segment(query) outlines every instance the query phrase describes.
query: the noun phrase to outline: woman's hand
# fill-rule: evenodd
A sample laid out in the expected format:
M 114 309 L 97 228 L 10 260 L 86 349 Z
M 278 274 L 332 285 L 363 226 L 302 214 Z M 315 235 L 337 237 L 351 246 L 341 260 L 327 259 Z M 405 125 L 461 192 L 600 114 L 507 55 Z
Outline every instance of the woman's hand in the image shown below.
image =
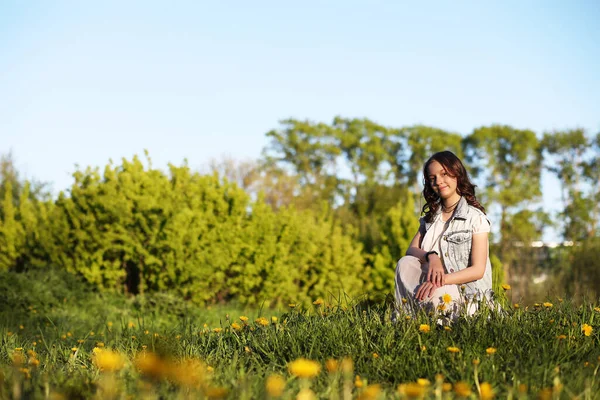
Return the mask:
M 434 284 L 428 281 L 427 281 L 422 284 L 421 285 L 417 291 L 415 297 L 418 301 L 422 301 L 431 297 L 432 297 L 433 293 L 437 288 Z
M 429 260 L 429 266 L 427 276 L 427 281 L 433 284 L 437 287 L 445 286 L 445 271 L 443 266 L 441 260 L 437 254 L 431 253 L 428 258 Z

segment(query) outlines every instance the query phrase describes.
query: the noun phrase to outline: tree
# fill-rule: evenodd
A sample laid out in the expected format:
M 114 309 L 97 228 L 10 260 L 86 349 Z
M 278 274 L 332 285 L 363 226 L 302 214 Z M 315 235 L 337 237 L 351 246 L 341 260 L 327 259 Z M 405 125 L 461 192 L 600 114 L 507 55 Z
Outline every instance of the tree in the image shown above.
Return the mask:
M 589 168 L 590 164 L 586 164 L 585 156 L 589 149 L 591 144 L 583 129 L 574 129 L 566 131 L 557 131 L 544 134 L 541 145 L 545 155 L 545 167 L 559 179 L 561 186 L 561 192 L 564 209 L 560 214 L 563 228 L 563 237 L 567 240 L 577 241 L 587 237 L 591 230 L 593 214 L 589 212 L 594 206 L 592 198 L 585 193 L 582 186 L 587 177 L 592 173 L 593 168 Z
M 506 277 L 512 267 L 520 268 L 518 260 L 510 250 L 513 245 L 514 239 L 521 230 L 530 230 L 531 227 L 525 227 L 522 223 L 534 224 L 523 218 L 518 213 L 539 200 L 541 196 L 542 147 L 534 132 L 530 130 L 521 130 L 503 125 L 494 125 L 475 129 L 463 142 L 467 163 L 472 165 L 474 176 L 482 182 L 487 204 L 492 204 L 499 209 L 501 238 L 499 252 L 505 268 Z M 510 222 L 518 217 L 522 224 L 514 224 Z

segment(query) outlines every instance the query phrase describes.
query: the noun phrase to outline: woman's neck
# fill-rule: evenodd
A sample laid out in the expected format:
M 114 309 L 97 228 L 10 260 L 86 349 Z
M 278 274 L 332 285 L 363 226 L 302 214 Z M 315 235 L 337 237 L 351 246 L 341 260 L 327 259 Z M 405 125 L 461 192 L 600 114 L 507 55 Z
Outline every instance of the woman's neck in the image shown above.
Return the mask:
M 460 200 L 461 196 L 457 194 L 454 194 L 454 195 L 446 199 L 442 199 L 442 210 L 447 209 L 450 211 L 454 209 L 457 205 Z

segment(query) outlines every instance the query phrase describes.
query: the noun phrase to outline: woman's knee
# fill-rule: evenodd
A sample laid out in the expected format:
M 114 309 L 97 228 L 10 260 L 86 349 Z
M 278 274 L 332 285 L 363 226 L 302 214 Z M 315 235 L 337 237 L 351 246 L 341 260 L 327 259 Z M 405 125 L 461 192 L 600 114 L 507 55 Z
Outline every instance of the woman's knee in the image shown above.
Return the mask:
M 397 272 L 404 268 L 417 267 L 421 268 L 420 267 L 420 262 L 418 258 L 413 256 L 405 256 L 398 260 L 396 267 L 396 272 Z

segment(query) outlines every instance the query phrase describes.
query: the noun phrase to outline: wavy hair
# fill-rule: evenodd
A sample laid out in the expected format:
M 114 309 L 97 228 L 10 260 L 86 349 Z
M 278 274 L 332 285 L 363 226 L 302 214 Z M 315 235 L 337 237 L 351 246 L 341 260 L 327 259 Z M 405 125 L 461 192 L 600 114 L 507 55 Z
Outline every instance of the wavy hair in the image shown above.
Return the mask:
M 434 161 L 439 162 L 449 175 L 457 179 L 457 193 L 466 199 L 467 203 L 485 213 L 484 207 L 480 204 L 475 195 L 475 186 L 470 180 L 466 169 L 461 161 L 455 154 L 450 151 L 442 151 L 434 154 L 425 162 L 423 169 L 423 180 L 424 188 L 422 193 L 426 203 L 422 209 L 422 213 L 425 213 L 425 222 L 432 222 L 434 217 L 438 211 L 441 203 L 441 199 L 437 193 L 433 189 L 428 178 L 428 167 Z

